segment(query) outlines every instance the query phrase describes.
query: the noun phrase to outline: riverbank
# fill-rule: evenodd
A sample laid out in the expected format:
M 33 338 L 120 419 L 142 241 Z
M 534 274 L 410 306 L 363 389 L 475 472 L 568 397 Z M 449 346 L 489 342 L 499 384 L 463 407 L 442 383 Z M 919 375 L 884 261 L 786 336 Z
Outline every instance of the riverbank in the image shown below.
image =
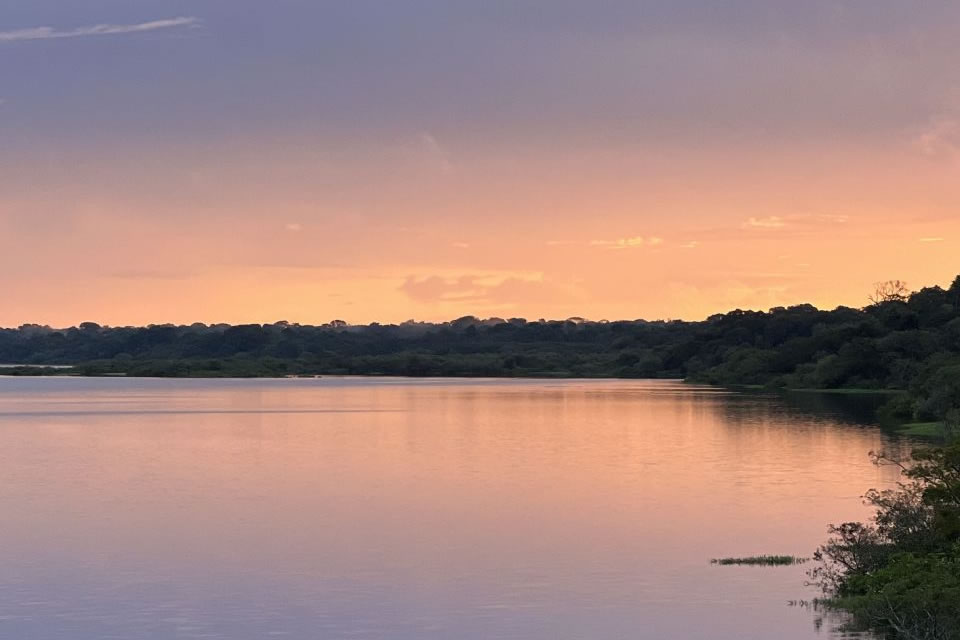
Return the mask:
M 902 461 L 878 455 L 877 464 L 894 464 L 903 468 L 904 482 L 895 490 L 872 490 L 866 494 L 867 503 L 876 508 L 876 515 L 868 523 L 845 523 L 831 527 L 832 537 L 813 556 L 819 564 L 810 575 L 827 594 L 826 604 L 850 613 L 858 627 L 879 633 L 885 637 L 907 640 L 926 638 L 953 640 L 960 638 L 960 462 L 960 443 L 940 448 L 922 448 L 914 451 L 910 460 Z

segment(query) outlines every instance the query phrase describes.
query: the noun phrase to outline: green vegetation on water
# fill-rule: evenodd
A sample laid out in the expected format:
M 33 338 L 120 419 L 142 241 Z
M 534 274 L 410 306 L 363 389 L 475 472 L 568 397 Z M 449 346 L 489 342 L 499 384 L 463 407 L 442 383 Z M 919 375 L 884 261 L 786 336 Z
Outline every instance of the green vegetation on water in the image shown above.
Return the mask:
M 931 422 L 917 422 L 902 424 L 897 430 L 898 433 L 911 436 L 929 438 L 943 438 L 946 427 L 945 423 L 937 421 Z
M 893 396 L 904 393 L 904 390 L 898 389 L 875 389 L 853 388 L 823 389 L 813 388 L 792 388 L 787 390 L 792 393 L 823 393 L 841 395 L 856 395 L 879 396 Z
M 731 565 L 760 566 L 788 566 L 807 563 L 810 558 L 803 558 L 787 555 L 761 555 L 741 558 L 735 557 L 712 559 L 711 564 L 726 566 Z

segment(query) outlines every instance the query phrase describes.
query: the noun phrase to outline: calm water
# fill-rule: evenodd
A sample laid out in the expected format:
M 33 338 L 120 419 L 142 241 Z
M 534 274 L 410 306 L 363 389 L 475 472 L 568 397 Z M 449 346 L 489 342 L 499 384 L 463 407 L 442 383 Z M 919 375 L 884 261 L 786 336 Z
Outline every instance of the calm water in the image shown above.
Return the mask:
M 830 638 L 829 623 L 819 630 L 814 613 L 786 603 L 816 595 L 804 585 L 804 568 L 711 567 L 711 557 L 768 553 L 808 555 L 824 537 L 826 523 L 865 517 L 859 497 L 866 489 L 895 481 L 894 471 L 871 466 L 867 451 L 893 445 L 875 428 L 787 406 L 782 399 L 741 395 L 665 382 L 312 380 L 230 381 L 0 378 L 0 639 L 276 638 L 309 639 L 704 639 L 717 640 Z

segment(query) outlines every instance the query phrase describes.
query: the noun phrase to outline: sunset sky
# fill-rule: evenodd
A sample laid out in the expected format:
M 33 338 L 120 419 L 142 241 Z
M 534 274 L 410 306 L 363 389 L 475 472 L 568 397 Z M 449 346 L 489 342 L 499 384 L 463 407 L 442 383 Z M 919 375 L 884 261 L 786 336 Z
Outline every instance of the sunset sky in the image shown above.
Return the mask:
M 874 281 L 899 277 L 914 286 L 951 283 L 960 266 L 960 2 L 781 0 L 347 0 L 0 0 L 0 326 L 38 323 L 65 326 L 88 320 L 113 325 L 173 322 L 388 322 L 482 316 L 697 319 L 736 307 L 762 309 L 797 303 L 862 306 Z

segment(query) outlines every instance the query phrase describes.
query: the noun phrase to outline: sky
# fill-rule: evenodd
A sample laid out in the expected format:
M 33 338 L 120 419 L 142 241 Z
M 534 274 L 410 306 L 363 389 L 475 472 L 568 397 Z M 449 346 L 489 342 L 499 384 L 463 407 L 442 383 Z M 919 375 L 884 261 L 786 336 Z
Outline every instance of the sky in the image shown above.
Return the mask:
M 915 287 L 949 284 L 960 271 L 960 4 L 953 0 L 805 0 L 379 0 L 0 0 L 0 326 L 217 322 L 442 321 L 465 315 L 532 318 L 697 319 L 736 308 L 760 309 L 809 302 L 825 308 L 864 305 L 875 281 L 898 278 Z

